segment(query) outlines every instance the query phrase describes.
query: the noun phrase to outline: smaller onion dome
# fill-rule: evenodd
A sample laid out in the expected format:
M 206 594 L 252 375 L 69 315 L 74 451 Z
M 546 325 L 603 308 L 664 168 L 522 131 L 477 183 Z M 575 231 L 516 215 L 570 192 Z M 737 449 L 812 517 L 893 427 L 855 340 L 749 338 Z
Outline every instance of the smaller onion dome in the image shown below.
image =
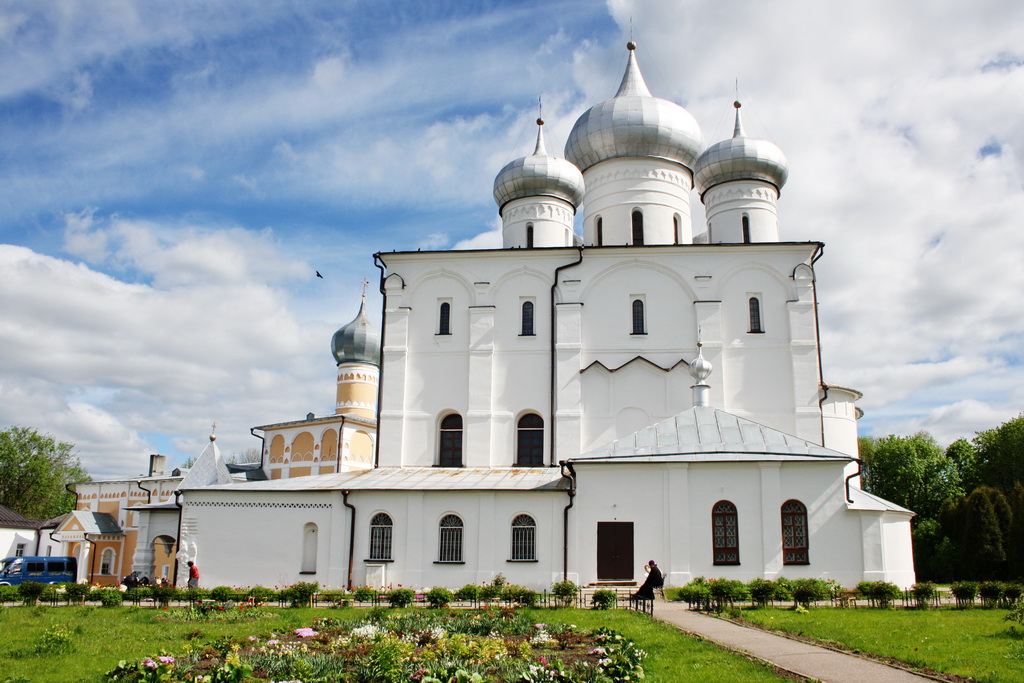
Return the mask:
M 698 342 L 698 356 L 688 364 L 688 369 L 689 373 L 697 383 L 702 384 L 712 372 L 713 368 L 712 364 L 703 357 L 702 352 L 702 344 Z
M 716 143 L 703 152 L 697 162 L 694 179 L 695 186 L 701 195 L 713 187 L 722 183 L 737 180 L 758 180 L 768 182 L 780 190 L 787 180 L 788 170 L 786 159 L 780 148 L 770 141 L 746 137 L 740 118 L 740 104 L 737 100 L 734 104 L 736 111 L 734 134 L 732 138 Z
M 584 182 L 581 171 L 567 160 L 549 155 L 545 147 L 543 132 L 543 119 L 537 118 L 538 129 L 536 149 L 532 155 L 514 160 L 503 167 L 495 178 L 493 194 L 500 211 L 508 202 L 525 197 L 550 196 L 562 199 L 570 203 L 575 210 L 583 200 L 584 192 Z
M 636 43 L 630 42 L 627 46 L 629 53 L 628 64 L 619 88 L 615 96 L 590 108 L 576 121 L 565 146 L 566 158 L 583 171 L 605 160 L 626 157 L 655 157 L 675 161 L 692 170 L 704 144 L 699 125 L 691 114 L 680 105 L 651 95 L 638 66 L 635 54 Z
M 337 363 L 361 363 L 380 366 L 380 331 L 368 318 L 365 313 L 365 294 L 356 318 L 339 329 L 333 336 L 331 346 L 332 352 Z

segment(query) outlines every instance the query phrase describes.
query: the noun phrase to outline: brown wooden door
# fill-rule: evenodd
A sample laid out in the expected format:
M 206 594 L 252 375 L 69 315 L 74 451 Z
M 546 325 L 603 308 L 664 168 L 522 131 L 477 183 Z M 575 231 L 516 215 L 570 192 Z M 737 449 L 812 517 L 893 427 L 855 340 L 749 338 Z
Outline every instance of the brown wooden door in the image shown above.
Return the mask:
M 630 581 L 634 579 L 633 558 L 633 522 L 597 522 L 597 578 L 601 581 Z

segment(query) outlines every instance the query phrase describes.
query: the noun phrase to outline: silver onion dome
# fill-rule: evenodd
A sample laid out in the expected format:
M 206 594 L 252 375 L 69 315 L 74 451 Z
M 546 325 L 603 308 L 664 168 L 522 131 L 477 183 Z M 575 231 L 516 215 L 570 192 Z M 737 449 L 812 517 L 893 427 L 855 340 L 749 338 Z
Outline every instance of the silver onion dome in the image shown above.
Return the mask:
M 635 57 L 635 43 L 631 42 L 627 46 L 629 53 L 628 64 L 618 91 L 614 97 L 592 107 L 577 120 L 569 136 L 565 149 L 566 158 L 582 171 L 608 159 L 624 157 L 657 157 L 676 161 L 692 170 L 704 145 L 703 138 L 698 123 L 686 109 L 672 102 L 652 96 L 642 76 Z
M 570 203 L 575 210 L 583 200 L 584 192 L 584 182 L 581 171 L 567 160 L 549 155 L 546 150 L 543 133 L 543 119 L 537 118 L 538 131 L 536 148 L 532 155 L 514 160 L 501 169 L 495 179 L 493 192 L 494 198 L 500 210 L 510 201 L 526 197 L 549 196 L 560 198 Z
M 331 349 L 337 364 L 353 362 L 362 363 L 380 366 L 380 331 L 368 318 L 365 313 L 365 294 L 356 318 L 339 329 L 332 338 Z
M 736 180 L 760 180 L 770 183 L 780 190 L 787 180 L 788 174 L 787 160 L 780 148 L 770 141 L 746 137 L 740 117 L 740 104 L 737 100 L 734 104 L 736 111 L 734 134 L 732 138 L 716 143 L 708 148 L 699 158 L 695 169 L 694 184 L 701 195 L 718 184 Z
M 688 364 L 688 369 L 689 373 L 697 383 L 703 383 L 711 373 L 713 369 L 713 365 L 702 356 L 702 346 L 698 341 L 698 356 Z

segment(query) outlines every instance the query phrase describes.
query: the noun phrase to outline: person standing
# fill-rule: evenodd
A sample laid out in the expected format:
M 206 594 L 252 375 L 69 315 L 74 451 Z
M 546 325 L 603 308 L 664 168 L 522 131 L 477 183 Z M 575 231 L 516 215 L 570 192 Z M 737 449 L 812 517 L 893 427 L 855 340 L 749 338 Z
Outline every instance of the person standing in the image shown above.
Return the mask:
M 187 585 L 190 588 L 199 588 L 199 576 L 200 576 L 198 568 L 193 561 L 188 561 L 189 573 L 189 577 Z

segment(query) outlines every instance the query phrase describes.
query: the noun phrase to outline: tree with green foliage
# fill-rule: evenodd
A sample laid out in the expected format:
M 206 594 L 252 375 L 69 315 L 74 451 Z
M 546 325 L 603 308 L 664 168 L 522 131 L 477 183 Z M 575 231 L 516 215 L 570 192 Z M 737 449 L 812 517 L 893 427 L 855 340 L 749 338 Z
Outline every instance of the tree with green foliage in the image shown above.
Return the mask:
M 1006 542 L 1008 570 L 1007 575 L 1011 580 L 1024 581 L 1024 483 L 1017 482 L 1010 494 L 1008 500 L 1011 511 L 1011 522 Z
M 947 458 L 952 461 L 960 475 L 961 483 L 964 491 L 972 491 L 982 484 L 979 460 L 977 450 L 973 444 L 965 439 L 961 438 L 951 443 L 946 449 L 945 453 Z
M 978 464 L 982 482 L 1008 493 L 1018 481 L 1024 483 L 1024 413 L 997 428 L 979 432 L 973 442 L 977 450 Z
M 988 495 L 981 489 L 976 489 L 964 502 L 962 507 L 961 536 L 957 545 L 960 553 L 962 574 L 973 579 L 988 580 L 997 578 L 1006 560 L 1005 546 L 998 515 Z
M 937 519 L 945 500 L 960 498 L 964 494 L 958 470 L 928 432 L 920 432 L 914 436 L 906 437 L 892 435 L 882 438 L 869 437 L 860 439 L 860 456 L 864 462 L 862 475 L 863 489 L 916 512 L 915 525 L 926 519 Z
M 5 506 L 29 518 L 48 519 L 72 510 L 75 504 L 75 495 L 66 490 L 66 484 L 88 480 L 88 475 L 73 452 L 74 444 L 58 441 L 53 437 L 29 428 L 14 426 L 0 432 L 0 504 Z

